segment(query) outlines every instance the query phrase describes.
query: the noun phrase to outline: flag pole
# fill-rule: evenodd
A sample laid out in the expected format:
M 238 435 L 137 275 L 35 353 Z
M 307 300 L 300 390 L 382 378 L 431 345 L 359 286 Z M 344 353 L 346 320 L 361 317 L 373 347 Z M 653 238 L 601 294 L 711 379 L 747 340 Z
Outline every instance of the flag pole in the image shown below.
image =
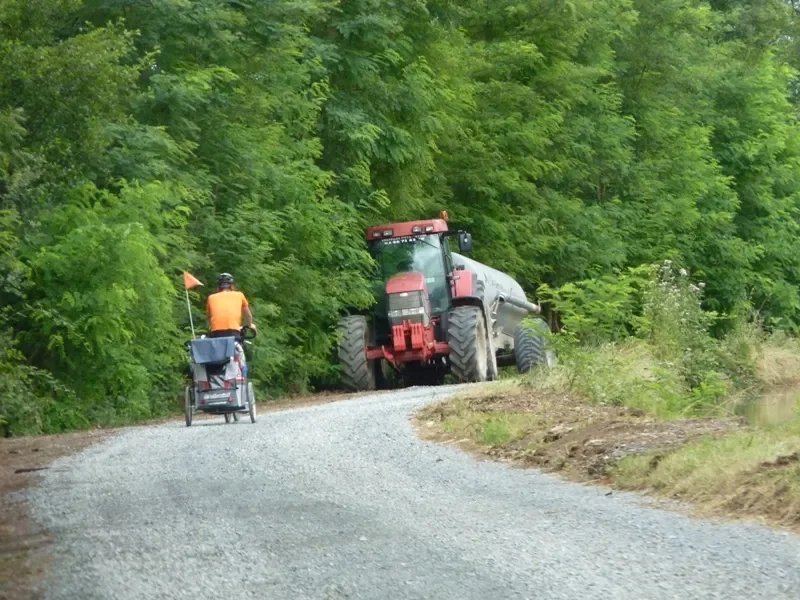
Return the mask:
M 188 293 L 188 289 L 185 289 L 185 293 L 187 308 L 189 315 L 190 325 L 192 333 L 192 339 L 195 339 L 195 332 L 192 315 L 190 302 Z
M 190 301 L 188 293 L 188 289 L 196 286 L 200 286 L 204 285 L 196 278 L 184 270 L 183 275 L 186 301 L 192 334 L 192 339 L 195 339 L 196 336 L 194 327 Z

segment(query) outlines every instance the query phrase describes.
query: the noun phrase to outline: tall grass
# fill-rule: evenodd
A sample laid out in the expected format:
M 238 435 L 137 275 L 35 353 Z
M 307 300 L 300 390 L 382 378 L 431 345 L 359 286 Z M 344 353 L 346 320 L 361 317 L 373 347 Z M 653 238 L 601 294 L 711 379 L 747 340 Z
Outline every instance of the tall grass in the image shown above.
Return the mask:
M 703 439 L 668 453 L 655 462 L 650 454 L 623 459 L 613 470 L 616 486 L 622 489 L 655 491 L 666 496 L 694 503 L 708 513 L 764 516 L 775 522 L 792 527 L 800 527 L 800 403 L 795 389 L 793 406 L 785 406 L 780 419 L 761 424 L 756 427 L 715 439 Z
M 550 339 L 560 357 L 559 366 L 552 370 L 538 372 L 529 378 L 528 385 L 580 395 L 595 403 L 639 408 L 661 418 L 677 418 L 742 412 L 748 401 L 762 393 L 764 386 L 773 385 L 788 369 L 800 379 L 800 347 L 788 338 L 767 338 L 756 322 L 743 316 L 727 317 L 727 334 L 719 336 L 711 334 L 720 321 L 719 315 L 703 309 L 703 283 L 692 283 L 688 273 L 667 261 L 660 265 L 634 269 L 614 279 L 608 278 L 570 285 L 558 290 L 544 288 L 543 296 L 561 316 L 564 329 Z M 768 367 L 778 370 L 769 374 Z

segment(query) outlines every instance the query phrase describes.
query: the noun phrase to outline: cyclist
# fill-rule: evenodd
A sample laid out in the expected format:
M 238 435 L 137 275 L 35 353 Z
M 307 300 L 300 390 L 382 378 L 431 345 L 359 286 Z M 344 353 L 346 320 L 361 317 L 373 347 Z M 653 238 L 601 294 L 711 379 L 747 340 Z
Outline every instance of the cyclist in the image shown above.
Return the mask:
M 218 278 L 218 291 L 208 297 L 206 310 L 209 323 L 210 332 L 209 337 L 224 337 L 231 336 L 236 337 L 239 342 L 241 338 L 242 318 L 244 314 L 248 327 L 256 331 L 256 327 L 250 310 L 248 301 L 243 293 L 235 289 L 233 276 L 228 273 L 221 273 Z
M 208 297 L 206 310 L 209 323 L 209 337 L 234 337 L 236 341 L 235 346 L 238 359 L 241 366 L 243 375 L 247 376 L 247 369 L 242 341 L 242 315 L 244 315 L 248 327 L 255 332 L 257 331 L 247 299 L 243 293 L 235 289 L 233 276 L 228 273 L 221 273 L 218 278 L 218 291 Z

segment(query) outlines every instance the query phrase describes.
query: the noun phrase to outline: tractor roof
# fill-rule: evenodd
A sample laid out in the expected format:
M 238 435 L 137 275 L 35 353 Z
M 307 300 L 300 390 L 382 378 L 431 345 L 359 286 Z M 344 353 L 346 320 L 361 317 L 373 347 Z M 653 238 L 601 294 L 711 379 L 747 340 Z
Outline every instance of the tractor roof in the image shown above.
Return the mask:
M 397 237 L 405 237 L 415 235 L 435 234 L 448 231 L 447 222 L 443 219 L 433 219 L 431 220 L 413 221 L 400 223 L 388 224 L 370 227 L 366 233 L 367 240 L 379 239 Z

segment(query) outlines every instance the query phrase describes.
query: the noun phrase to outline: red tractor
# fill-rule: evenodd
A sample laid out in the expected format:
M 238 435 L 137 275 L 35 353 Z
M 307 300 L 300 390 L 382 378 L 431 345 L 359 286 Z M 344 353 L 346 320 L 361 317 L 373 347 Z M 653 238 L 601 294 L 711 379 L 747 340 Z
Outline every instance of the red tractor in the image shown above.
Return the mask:
M 539 312 L 539 307 L 527 301 L 521 286 L 507 275 L 449 250 L 448 238 L 457 237 L 460 253 L 469 253 L 472 248 L 472 236 L 464 231 L 449 231 L 446 215 L 444 211 L 439 219 L 382 225 L 369 228 L 366 235 L 369 249 L 379 268 L 379 275 L 376 281 L 377 303 L 368 313 L 345 316 L 340 322 L 340 341 L 338 354 L 346 387 L 359 391 L 379 388 L 389 366 L 408 385 L 440 385 L 448 372 L 459 382 L 479 382 L 498 379 L 498 366 L 516 365 L 523 374 L 538 364 L 552 364 L 552 355 L 545 346 L 547 326 L 541 318 L 523 325 L 525 317 Z

